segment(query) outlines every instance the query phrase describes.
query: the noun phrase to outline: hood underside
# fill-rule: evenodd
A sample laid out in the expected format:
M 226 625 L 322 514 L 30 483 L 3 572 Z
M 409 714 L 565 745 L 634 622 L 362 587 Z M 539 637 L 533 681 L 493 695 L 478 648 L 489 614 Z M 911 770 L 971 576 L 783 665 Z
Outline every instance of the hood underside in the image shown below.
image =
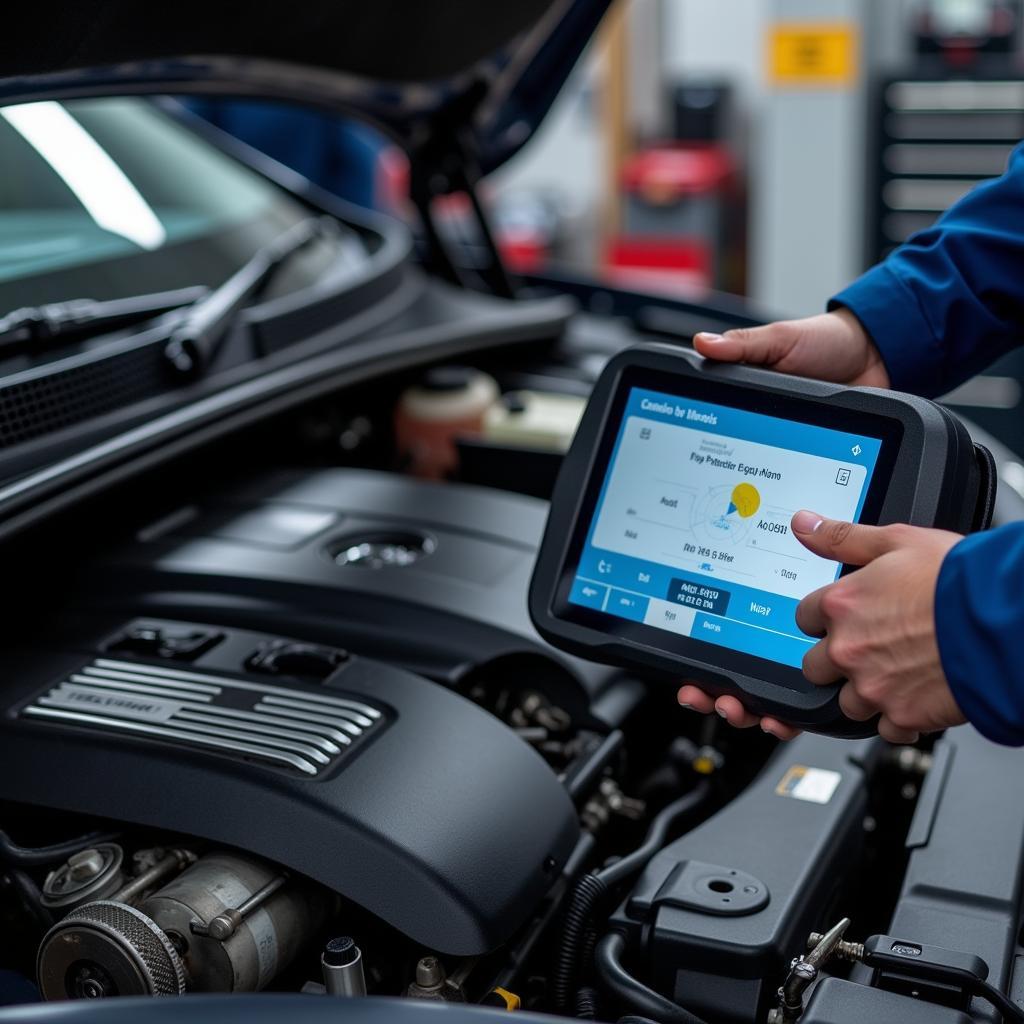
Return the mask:
M 5 29 L 0 45 L 0 72 L 4 77 L 36 75 L 196 54 L 248 57 L 312 66 L 383 81 L 406 82 L 448 79 L 500 50 L 532 27 L 553 4 L 552 0 L 515 0 L 514 4 L 468 0 L 305 0 L 285 5 L 267 0 L 245 3 L 181 1 L 172 5 L 141 4 L 133 0 L 104 0 L 71 4 L 42 0 L 5 11 Z
M 0 104 L 90 96 L 166 93 L 237 95 L 285 100 L 351 113 L 376 122 L 413 153 L 441 122 L 472 125 L 481 170 L 491 170 L 516 152 L 536 129 L 612 0 L 517 0 L 513 3 L 457 0 L 300 0 L 288 5 L 262 0 L 244 4 L 183 1 L 173 5 L 145 5 L 129 0 L 98 0 L 74 4 L 40 0 L 5 11 L 5 31 L 0 36 Z

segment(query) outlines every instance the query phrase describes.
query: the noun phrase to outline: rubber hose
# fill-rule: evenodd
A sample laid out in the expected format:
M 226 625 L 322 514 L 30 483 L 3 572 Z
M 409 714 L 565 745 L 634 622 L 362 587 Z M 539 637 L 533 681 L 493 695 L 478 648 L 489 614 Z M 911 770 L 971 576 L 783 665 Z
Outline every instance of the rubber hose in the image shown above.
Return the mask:
M 624 1004 L 641 1015 L 648 1016 L 663 1024 L 706 1024 L 702 1020 L 684 1008 L 656 992 L 628 973 L 620 960 L 626 944 L 624 936 L 617 932 L 610 932 L 601 939 L 596 949 L 595 964 L 598 976 L 602 984 Z
M 663 808 L 653 820 L 642 845 L 631 853 L 595 874 L 608 888 L 639 872 L 647 863 L 664 845 L 669 831 L 679 818 L 695 810 L 706 800 L 710 793 L 710 786 L 708 782 L 702 781 L 691 790 Z
M 116 833 L 93 832 L 62 842 L 38 848 L 23 847 L 17 844 L 4 832 L 0 830 L 0 862 L 21 867 L 32 867 L 43 866 L 67 859 L 74 854 L 101 843 L 109 842 L 118 838 Z
M 978 995 L 987 1000 L 995 1007 L 1002 1016 L 1005 1024 L 1024 1021 L 1024 1008 L 1015 1003 L 1003 992 L 988 982 L 982 982 Z
M 594 907 L 607 890 L 607 885 L 592 873 L 582 877 L 573 889 L 565 913 L 561 940 L 557 953 L 555 966 L 552 977 L 552 993 L 556 1008 L 564 1013 L 569 1011 L 569 1001 L 574 991 L 577 976 L 581 944 Z
M 17 894 L 26 912 L 30 914 L 41 935 L 47 931 L 54 923 L 52 913 L 42 905 L 40 891 L 33 879 L 20 869 L 13 868 L 7 871 L 7 877 L 12 887 Z
M 583 987 L 577 992 L 576 999 L 575 1015 L 577 1019 L 588 1020 L 596 1020 L 598 1015 L 598 993 L 593 987 Z
M 577 964 L 580 980 L 586 980 L 593 964 L 593 956 L 597 941 L 600 936 L 596 927 L 592 922 L 588 922 L 583 934 L 580 944 L 580 950 Z
M 702 780 L 697 786 L 665 807 L 655 816 L 640 847 L 605 869 L 582 877 L 570 897 L 564 920 L 562 936 L 553 973 L 552 988 L 555 1007 L 562 1012 L 568 1012 L 584 954 L 589 958 L 593 943 L 586 943 L 588 927 L 594 907 L 609 888 L 639 872 L 663 845 L 670 829 L 680 818 L 700 806 L 710 794 L 710 785 Z

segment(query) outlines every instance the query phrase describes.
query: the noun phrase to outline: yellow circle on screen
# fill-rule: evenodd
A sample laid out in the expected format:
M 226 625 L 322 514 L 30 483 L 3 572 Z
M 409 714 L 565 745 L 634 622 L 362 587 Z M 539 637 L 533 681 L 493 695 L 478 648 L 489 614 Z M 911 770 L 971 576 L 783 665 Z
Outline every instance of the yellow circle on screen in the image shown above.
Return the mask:
M 731 495 L 731 505 L 729 512 L 735 511 L 743 518 L 748 518 L 754 515 L 758 510 L 761 499 L 758 490 L 751 484 L 745 482 L 737 485 L 733 488 Z

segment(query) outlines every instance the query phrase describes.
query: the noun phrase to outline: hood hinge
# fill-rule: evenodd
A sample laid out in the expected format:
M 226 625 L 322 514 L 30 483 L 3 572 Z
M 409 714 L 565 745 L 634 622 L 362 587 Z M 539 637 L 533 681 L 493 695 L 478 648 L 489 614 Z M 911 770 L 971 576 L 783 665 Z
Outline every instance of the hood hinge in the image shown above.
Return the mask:
M 410 193 L 423 227 L 423 260 L 430 270 L 456 285 L 508 298 L 515 297 L 515 288 L 497 247 L 487 213 L 478 192 L 482 176 L 477 151 L 477 138 L 472 126 L 473 116 L 487 93 L 487 85 L 479 80 L 455 101 L 449 104 L 440 118 L 435 115 L 412 133 L 421 140 L 409 147 L 410 171 Z M 472 213 L 472 229 L 477 236 L 455 256 L 452 251 L 460 244 L 438 224 L 435 199 L 457 193 L 466 193 Z

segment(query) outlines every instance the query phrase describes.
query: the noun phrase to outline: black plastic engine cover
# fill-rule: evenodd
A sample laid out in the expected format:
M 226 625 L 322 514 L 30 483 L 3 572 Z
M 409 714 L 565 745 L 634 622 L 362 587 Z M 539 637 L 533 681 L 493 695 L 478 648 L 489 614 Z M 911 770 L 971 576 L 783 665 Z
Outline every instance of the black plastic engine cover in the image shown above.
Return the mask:
M 656 854 L 612 923 L 629 935 L 633 949 L 643 949 L 653 985 L 698 1015 L 717 1022 L 745 1022 L 764 1019 L 790 959 L 802 951 L 808 934 L 826 923 L 831 899 L 861 847 L 867 792 L 864 766 L 880 743 L 877 739 L 851 742 L 807 734 L 782 747 L 748 788 L 721 811 Z
M 973 1019 L 961 1011 L 916 1000 L 900 995 L 834 978 L 826 978 L 816 986 L 808 1002 L 801 1024 L 856 1024 L 867 1021 L 898 1021 L 902 1024 L 972 1024 Z
M 919 944 L 933 945 L 980 956 L 989 967 L 989 981 L 1021 1002 L 1024 955 L 1020 932 L 1020 911 L 1024 880 L 1024 791 L 1014 780 L 1020 779 L 1024 751 L 990 743 L 969 725 L 949 731 L 934 746 L 935 761 L 923 785 L 907 840 L 910 855 L 900 894 L 888 932 Z M 973 1020 L 992 1022 L 1002 1019 L 995 1008 L 982 999 L 974 999 L 969 1010 Z M 850 975 L 855 981 L 868 982 L 871 971 L 860 965 Z
M 375 914 L 423 946 L 452 955 L 478 955 L 506 942 L 548 892 L 579 837 L 576 813 L 563 787 L 543 760 L 503 723 L 467 700 L 415 674 L 351 656 L 323 682 L 248 672 L 243 666 L 273 637 L 217 627 L 222 637 L 209 651 L 189 661 L 138 657 L 123 648 L 28 652 L 6 666 L 5 712 L 0 720 L 0 798 L 181 832 L 256 853 L 312 878 Z M 344 700 L 352 703 L 351 728 L 340 739 L 335 717 Z M 295 737 L 322 719 L 326 728 L 320 736 Z
M 559 678 L 558 702 L 580 716 L 601 711 L 594 706 L 621 672 L 555 651 L 539 637 L 529 620 L 525 597 L 547 513 L 547 503 L 515 494 L 450 483 L 438 484 L 384 472 L 341 469 L 276 471 L 212 494 L 195 504 L 178 507 L 115 548 L 100 553 L 82 571 L 83 590 L 73 601 L 84 608 L 239 625 L 252 630 L 318 637 L 457 686 L 468 668 L 508 657 L 543 659 L 549 681 Z M 341 566 L 330 556 L 362 539 L 389 537 L 413 541 L 418 536 L 430 542 L 432 552 L 408 564 L 375 569 L 356 563 Z

